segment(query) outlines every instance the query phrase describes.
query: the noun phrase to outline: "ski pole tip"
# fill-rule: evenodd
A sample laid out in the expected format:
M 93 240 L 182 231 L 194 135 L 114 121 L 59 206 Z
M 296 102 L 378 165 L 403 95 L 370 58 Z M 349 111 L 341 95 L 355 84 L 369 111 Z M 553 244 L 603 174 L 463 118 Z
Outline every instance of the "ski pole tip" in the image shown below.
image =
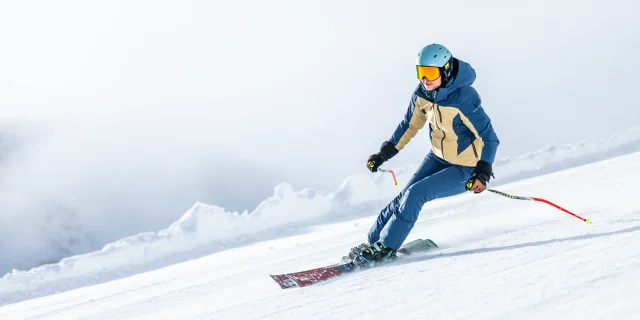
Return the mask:
M 591 224 L 591 220 L 589 219 L 585 219 L 586 224 Z

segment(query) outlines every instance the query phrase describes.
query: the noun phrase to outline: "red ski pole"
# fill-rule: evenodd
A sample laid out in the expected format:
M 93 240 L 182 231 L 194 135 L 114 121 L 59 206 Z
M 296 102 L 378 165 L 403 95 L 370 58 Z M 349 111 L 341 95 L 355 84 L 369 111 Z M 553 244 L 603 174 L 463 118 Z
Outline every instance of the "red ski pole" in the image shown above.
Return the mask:
M 573 213 L 568 210 L 557 205 L 547 200 L 539 198 L 530 197 L 516 196 L 507 194 L 503 192 L 492 189 L 486 189 L 486 190 L 491 192 L 511 199 L 532 201 L 541 202 L 548 204 L 573 216 L 583 221 L 588 224 L 591 224 L 591 220 L 583 218 Z
M 394 171 L 392 170 L 388 170 L 380 168 L 376 169 L 381 172 L 390 173 L 391 173 L 392 176 L 394 181 L 394 186 L 398 187 L 397 186 L 399 185 L 396 179 L 396 176 Z

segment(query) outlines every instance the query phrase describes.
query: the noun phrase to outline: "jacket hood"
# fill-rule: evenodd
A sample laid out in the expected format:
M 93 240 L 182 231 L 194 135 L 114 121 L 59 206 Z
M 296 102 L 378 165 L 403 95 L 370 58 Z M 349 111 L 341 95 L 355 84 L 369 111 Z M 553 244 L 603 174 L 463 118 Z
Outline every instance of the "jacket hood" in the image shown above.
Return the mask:
M 446 100 L 452 92 L 460 88 L 471 85 L 473 84 L 476 78 L 476 74 L 475 70 L 471 66 L 471 65 L 459 59 L 454 59 L 454 69 L 451 76 L 452 77 L 448 82 L 446 86 L 437 89 L 437 100 L 439 101 Z

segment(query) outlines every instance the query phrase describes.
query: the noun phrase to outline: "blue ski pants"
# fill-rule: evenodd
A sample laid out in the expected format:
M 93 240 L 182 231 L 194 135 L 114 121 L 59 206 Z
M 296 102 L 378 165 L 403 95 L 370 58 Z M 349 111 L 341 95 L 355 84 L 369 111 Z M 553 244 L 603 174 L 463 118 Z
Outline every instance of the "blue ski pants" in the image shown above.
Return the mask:
M 466 191 L 465 186 L 466 181 L 471 177 L 474 168 L 450 164 L 438 157 L 430 151 L 417 170 L 401 192 L 380 212 L 368 235 L 368 239 L 370 243 L 380 240 L 385 246 L 397 249 L 402 245 L 415 223 L 424 204 L 431 200 L 460 194 Z

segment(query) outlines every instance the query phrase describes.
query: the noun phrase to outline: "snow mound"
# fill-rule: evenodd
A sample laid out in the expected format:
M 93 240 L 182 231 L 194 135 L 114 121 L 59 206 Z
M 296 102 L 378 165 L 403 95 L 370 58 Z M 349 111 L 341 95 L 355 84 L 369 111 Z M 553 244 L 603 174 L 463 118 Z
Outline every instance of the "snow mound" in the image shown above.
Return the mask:
M 106 245 L 100 251 L 64 258 L 59 263 L 43 265 L 27 271 L 14 270 L 0 279 L 0 305 L 7 304 L 125 277 L 253 242 L 302 233 L 312 226 L 348 219 L 376 214 L 399 190 L 393 183 L 389 174 L 356 174 L 347 178 L 336 192 L 324 194 L 310 189 L 296 191 L 287 183 L 275 187 L 273 196 L 265 200 L 252 212 L 230 212 L 218 206 L 196 203 L 178 220 L 165 229 L 155 232 L 147 232 L 124 238 Z M 555 171 L 640 150 L 640 130 L 634 128 L 606 139 L 548 148 L 518 157 L 499 160 L 494 165 L 498 184 Z M 409 179 L 416 167 L 411 165 L 395 169 L 401 185 Z
M 295 191 L 286 183 L 275 186 L 274 195 L 264 201 L 252 212 L 230 212 L 218 206 L 196 203 L 168 228 L 155 232 L 147 232 L 124 238 L 106 245 L 100 251 L 64 258 L 59 263 L 43 265 L 27 271 L 14 270 L 0 279 L 0 305 L 6 304 L 107 281 L 154 269 L 256 241 L 304 232 L 304 227 L 329 222 L 345 216 L 357 216 L 357 206 L 380 198 L 382 193 L 392 194 L 393 189 L 391 177 L 368 177 L 363 175 L 351 177 L 345 181 L 337 192 L 325 194 L 309 189 Z

